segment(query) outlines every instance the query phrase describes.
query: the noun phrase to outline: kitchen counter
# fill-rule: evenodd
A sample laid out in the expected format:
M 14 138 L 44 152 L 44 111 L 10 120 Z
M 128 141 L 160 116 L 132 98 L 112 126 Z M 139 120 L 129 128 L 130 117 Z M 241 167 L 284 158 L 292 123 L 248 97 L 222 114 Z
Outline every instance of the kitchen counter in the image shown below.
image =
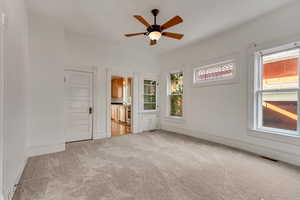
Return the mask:
M 121 122 L 130 124 L 131 122 L 131 105 L 125 105 L 122 103 L 112 103 L 111 106 L 111 116 L 112 120 L 118 121 Z

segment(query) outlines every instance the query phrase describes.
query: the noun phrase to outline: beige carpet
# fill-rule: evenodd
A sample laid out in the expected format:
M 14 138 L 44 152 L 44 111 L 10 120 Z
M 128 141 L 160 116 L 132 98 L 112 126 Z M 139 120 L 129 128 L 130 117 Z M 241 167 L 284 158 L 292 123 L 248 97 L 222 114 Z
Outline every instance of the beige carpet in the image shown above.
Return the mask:
M 68 144 L 65 152 L 36 157 L 30 159 L 22 177 L 21 184 L 15 195 L 15 200 L 261 200 L 300 200 L 300 169 L 286 164 L 273 162 L 241 151 L 210 143 L 184 136 L 160 131 L 159 132 L 128 135 L 102 140 Z

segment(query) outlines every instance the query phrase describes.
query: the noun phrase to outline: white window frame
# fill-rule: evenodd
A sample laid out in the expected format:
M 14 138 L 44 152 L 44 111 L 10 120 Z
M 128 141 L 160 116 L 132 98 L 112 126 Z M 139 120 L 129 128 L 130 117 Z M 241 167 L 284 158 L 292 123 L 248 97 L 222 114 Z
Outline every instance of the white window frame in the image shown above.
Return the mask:
M 142 97 L 142 111 L 145 112 L 157 112 L 158 110 L 158 106 L 159 108 L 158 104 L 159 98 L 158 99 L 159 91 L 158 93 L 159 89 L 159 84 L 158 80 L 153 78 L 148 78 L 146 77 L 142 79 L 143 88 Z M 145 93 L 144 88 L 145 84 L 144 81 L 146 80 L 155 81 L 156 83 L 156 100 L 155 105 L 156 103 L 155 109 L 150 110 L 146 110 L 144 107 L 145 101 L 144 97 Z
M 167 75 L 167 85 L 166 89 L 167 87 L 166 95 L 167 99 L 166 97 L 167 103 L 166 115 L 168 118 L 175 119 L 184 119 L 184 90 L 185 86 L 184 88 L 185 83 L 184 78 L 185 74 L 184 76 L 184 70 L 176 70 L 169 72 Z M 171 94 L 170 93 L 171 81 L 170 77 L 172 73 L 173 74 L 176 73 L 182 73 L 183 75 L 183 91 L 182 96 L 183 100 L 182 109 L 182 116 L 172 116 L 170 112 L 171 111 L 170 106 L 171 106 L 170 102 L 170 98 Z
M 261 114 L 262 112 L 261 95 L 264 93 L 269 93 L 296 92 L 298 100 L 297 107 L 297 113 L 300 114 L 300 103 L 299 105 L 300 99 L 300 80 L 298 83 L 298 88 L 286 89 L 263 89 L 262 81 L 264 65 L 262 63 L 262 57 L 269 54 L 273 54 L 278 52 L 285 51 L 298 48 L 300 52 L 300 41 L 295 43 L 291 43 L 286 45 L 283 45 L 272 48 L 256 51 L 254 54 L 254 76 L 253 81 L 254 81 L 253 104 L 253 118 L 252 129 L 255 131 L 284 135 L 291 136 L 299 136 L 300 125 L 300 121 L 298 117 L 297 124 L 297 130 L 295 131 L 286 130 L 277 128 L 265 127 L 262 124 L 262 118 Z M 300 61 L 298 64 L 298 75 L 300 78 Z
M 194 68 L 193 73 L 193 84 L 195 85 L 210 84 L 208 83 L 223 81 L 221 82 L 232 80 L 234 80 L 236 76 L 236 61 L 232 59 L 233 60 L 228 60 L 212 64 L 206 65 L 200 67 Z M 232 75 L 232 76 L 225 77 L 221 77 L 216 79 L 207 80 L 197 81 L 196 78 L 196 73 L 198 70 L 212 68 L 219 67 L 221 65 L 225 65 L 227 64 L 233 64 Z

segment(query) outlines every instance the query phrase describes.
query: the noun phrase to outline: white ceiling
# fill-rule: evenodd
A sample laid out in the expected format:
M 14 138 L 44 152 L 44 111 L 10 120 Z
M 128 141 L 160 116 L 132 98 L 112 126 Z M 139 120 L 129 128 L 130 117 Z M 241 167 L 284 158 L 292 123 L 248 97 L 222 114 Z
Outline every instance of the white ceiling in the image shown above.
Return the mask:
M 64 23 L 65 27 L 69 31 L 98 36 L 107 41 L 115 43 L 119 45 L 137 48 L 159 53 L 183 46 L 197 40 L 199 40 L 250 20 L 263 14 L 271 11 L 294 0 L 27 0 L 29 10 L 37 14 L 41 14 L 56 18 L 60 21 Z M 150 47 L 144 36 L 140 36 L 129 38 L 124 37 L 125 33 L 143 32 L 145 27 L 132 17 L 132 15 L 141 15 L 149 22 L 154 22 L 150 11 L 150 10 L 157 7 L 161 11 L 158 17 L 158 23 L 162 23 L 175 15 L 179 15 L 184 19 L 183 23 L 167 30 L 171 32 L 185 33 L 185 37 L 180 41 L 167 38 L 163 38 L 156 47 Z

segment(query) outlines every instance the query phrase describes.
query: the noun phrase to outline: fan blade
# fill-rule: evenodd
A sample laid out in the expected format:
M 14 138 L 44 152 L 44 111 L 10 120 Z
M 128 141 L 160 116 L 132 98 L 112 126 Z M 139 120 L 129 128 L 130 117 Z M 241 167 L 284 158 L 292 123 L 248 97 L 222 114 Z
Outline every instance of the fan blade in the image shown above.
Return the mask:
M 150 40 L 150 45 L 153 46 L 151 45 L 156 45 L 157 43 L 157 41 L 155 40 Z
M 183 22 L 183 20 L 180 16 L 176 16 L 174 17 L 165 23 L 166 24 L 161 25 L 161 30 L 164 30 L 171 27 Z
M 151 26 L 142 16 L 134 15 L 134 19 L 135 18 L 147 27 L 147 28 Z
M 177 33 L 163 32 L 162 34 L 163 36 L 175 39 L 179 40 L 183 38 L 184 35 L 182 34 Z
M 140 33 L 135 33 L 129 34 L 125 34 L 126 37 L 129 37 L 141 35 L 145 35 L 146 33 L 147 32 L 144 32 Z
M 178 40 L 182 39 L 184 35 L 182 34 L 167 32 L 163 32 L 162 35 L 168 37 L 175 39 L 179 39 Z

